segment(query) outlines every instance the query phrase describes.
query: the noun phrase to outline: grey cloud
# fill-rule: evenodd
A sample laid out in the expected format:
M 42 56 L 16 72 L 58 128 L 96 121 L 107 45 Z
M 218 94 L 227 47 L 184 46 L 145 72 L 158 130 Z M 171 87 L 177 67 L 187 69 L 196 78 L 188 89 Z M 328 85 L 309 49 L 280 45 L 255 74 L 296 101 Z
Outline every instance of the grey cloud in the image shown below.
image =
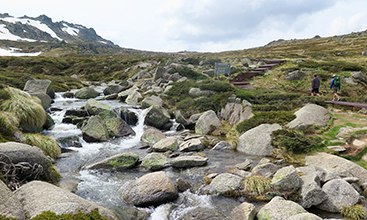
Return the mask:
M 284 31 L 291 28 L 295 21 L 300 17 L 304 15 L 309 15 L 332 7 L 337 2 L 333 0 L 326 0 L 322 1 L 316 0 L 284 0 L 262 1 L 258 7 L 251 6 L 247 0 L 236 0 L 226 1 L 216 0 L 215 3 L 207 7 L 202 14 L 192 13 L 192 5 L 186 5 L 175 15 L 178 19 L 196 27 L 201 31 L 201 35 L 195 35 L 185 32 L 181 33 L 175 40 L 181 40 L 196 43 L 211 41 L 216 42 L 231 40 L 245 37 L 263 27 L 267 25 L 265 22 L 279 21 L 283 24 L 280 28 Z M 209 14 L 205 13 L 207 11 L 211 12 Z

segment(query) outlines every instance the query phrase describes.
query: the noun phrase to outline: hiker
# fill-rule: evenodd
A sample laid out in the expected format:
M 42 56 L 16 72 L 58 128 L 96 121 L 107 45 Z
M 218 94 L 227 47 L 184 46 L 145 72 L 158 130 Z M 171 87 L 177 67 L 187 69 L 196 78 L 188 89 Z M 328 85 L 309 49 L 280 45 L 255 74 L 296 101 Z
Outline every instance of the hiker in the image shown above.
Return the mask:
M 312 75 L 315 77 L 312 80 L 312 87 L 311 96 L 314 96 L 315 93 L 318 97 L 322 97 L 321 96 L 319 93 L 320 81 L 318 77 L 317 78 L 317 74 Z
M 338 90 L 340 90 L 340 78 L 334 74 L 333 77 L 332 82 L 331 80 L 330 88 L 334 89 L 333 90 L 333 97 L 332 101 L 335 101 L 336 98 L 338 102 L 340 99 L 340 98 L 337 93 Z

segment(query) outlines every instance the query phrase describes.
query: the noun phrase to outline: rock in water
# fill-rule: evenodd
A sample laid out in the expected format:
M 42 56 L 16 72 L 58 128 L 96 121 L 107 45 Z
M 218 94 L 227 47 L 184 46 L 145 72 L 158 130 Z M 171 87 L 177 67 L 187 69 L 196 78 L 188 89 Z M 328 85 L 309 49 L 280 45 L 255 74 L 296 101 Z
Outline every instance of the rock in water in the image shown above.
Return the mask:
M 126 202 L 134 204 L 136 206 L 143 206 L 158 205 L 163 203 L 172 201 L 178 198 L 178 192 L 172 181 L 170 179 L 162 170 L 158 172 L 150 173 L 145 175 L 134 181 L 131 187 L 125 195 L 124 199 Z
M 84 87 L 86 88 L 83 88 L 75 92 L 75 96 L 76 98 L 85 99 L 95 98 L 95 97 L 99 96 L 99 92 L 95 91 L 94 89 L 89 87 Z
M 50 80 L 28 80 L 23 90 L 29 93 L 38 93 L 42 92 L 47 94 L 51 99 L 55 98 L 55 93 Z
M 213 131 L 219 126 L 222 124 L 213 110 L 208 110 L 210 111 L 205 112 L 201 115 L 196 123 L 195 130 L 196 133 L 202 134 L 204 135 L 209 134 Z
M 25 211 L 27 216 L 32 218 L 46 211 L 50 211 L 55 213 L 58 215 L 69 213 L 76 213 L 79 211 L 86 213 L 89 213 L 96 209 L 97 209 L 102 216 L 109 219 L 117 220 L 117 217 L 109 210 L 86 200 L 66 190 L 46 182 L 38 181 L 33 181 L 24 185 L 14 192 L 16 197 L 21 201 L 24 206 Z

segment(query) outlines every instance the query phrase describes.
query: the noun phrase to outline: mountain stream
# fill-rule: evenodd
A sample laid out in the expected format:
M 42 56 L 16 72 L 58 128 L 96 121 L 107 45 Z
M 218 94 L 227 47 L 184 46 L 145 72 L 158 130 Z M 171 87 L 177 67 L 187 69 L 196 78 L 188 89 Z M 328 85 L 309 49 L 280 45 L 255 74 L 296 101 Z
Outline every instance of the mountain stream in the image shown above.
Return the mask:
M 148 153 L 146 149 L 141 149 L 140 138 L 146 128 L 144 124 L 144 119 L 146 111 L 136 106 L 130 106 L 117 100 L 102 100 L 102 96 L 95 98 L 101 102 L 107 104 L 113 109 L 122 106 L 137 114 L 139 119 L 137 125 L 132 127 L 137 135 L 121 138 L 117 138 L 107 142 L 95 143 L 88 143 L 83 140 L 81 130 L 74 125 L 62 123 L 62 120 L 67 109 L 78 109 L 86 105 L 87 100 L 83 100 L 75 98 L 63 98 L 61 93 L 56 93 L 56 97 L 53 104 L 51 105 L 51 109 L 58 109 L 50 114 L 56 124 L 50 130 L 44 131 L 45 135 L 51 136 L 58 140 L 69 137 L 78 139 L 81 144 L 81 147 L 64 146 L 59 142 L 63 152 L 56 161 L 56 164 L 62 177 L 59 183 L 61 187 L 67 188 L 83 198 L 113 211 L 119 219 L 127 219 L 128 213 L 134 212 L 137 208 L 127 203 L 123 200 L 123 196 L 126 192 L 127 187 L 131 182 L 147 173 L 146 171 L 136 168 L 122 172 L 112 172 L 97 170 L 90 170 L 86 169 L 87 166 L 94 163 L 115 155 L 125 152 L 132 152 L 137 154 L 141 159 Z M 208 149 L 202 151 L 209 160 L 207 166 L 184 169 L 167 168 L 163 170 L 175 184 L 176 179 L 180 177 L 190 182 L 192 189 L 182 193 L 176 201 L 161 205 L 157 207 L 138 208 L 148 213 L 150 220 L 173 220 L 180 219 L 190 210 L 196 207 L 204 207 L 213 209 L 220 212 L 228 217 L 232 209 L 244 202 L 243 198 L 236 200 L 227 198 L 208 195 L 201 195 L 197 193 L 203 185 L 203 178 L 205 174 L 209 172 L 216 173 L 223 173 L 230 167 L 236 164 L 243 162 L 247 159 L 251 159 L 256 163 L 262 158 L 251 156 L 232 151 L 219 151 Z M 180 135 L 174 129 L 165 133 L 167 137 Z M 94 89 L 102 94 L 103 87 L 97 87 Z

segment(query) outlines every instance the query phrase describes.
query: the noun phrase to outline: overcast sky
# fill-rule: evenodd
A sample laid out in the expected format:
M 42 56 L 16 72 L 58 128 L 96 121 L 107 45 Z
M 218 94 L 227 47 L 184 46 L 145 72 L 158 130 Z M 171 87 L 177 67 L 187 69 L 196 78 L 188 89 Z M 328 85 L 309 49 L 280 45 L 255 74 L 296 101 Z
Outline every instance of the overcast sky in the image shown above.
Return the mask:
M 54 22 L 61 20 L 95 29 L 98 35 L 115 43 L 122 47 L 152 51 L 175 52 L 185 50 L 189 51 L 212 52 L 245 49 L 264 45 L 274 40 L 281 39 L 300 39 L 311 38 L 317 35 L 325 37 L 367 30 L 367 0 L 361 0 L 65 0 L 61 1 L 49 0 L 0 0 L 1 9 L 0 13 L 8 13 L 15 17 L 26 16 L 35 17 L 44 14 L 51 18 Z

